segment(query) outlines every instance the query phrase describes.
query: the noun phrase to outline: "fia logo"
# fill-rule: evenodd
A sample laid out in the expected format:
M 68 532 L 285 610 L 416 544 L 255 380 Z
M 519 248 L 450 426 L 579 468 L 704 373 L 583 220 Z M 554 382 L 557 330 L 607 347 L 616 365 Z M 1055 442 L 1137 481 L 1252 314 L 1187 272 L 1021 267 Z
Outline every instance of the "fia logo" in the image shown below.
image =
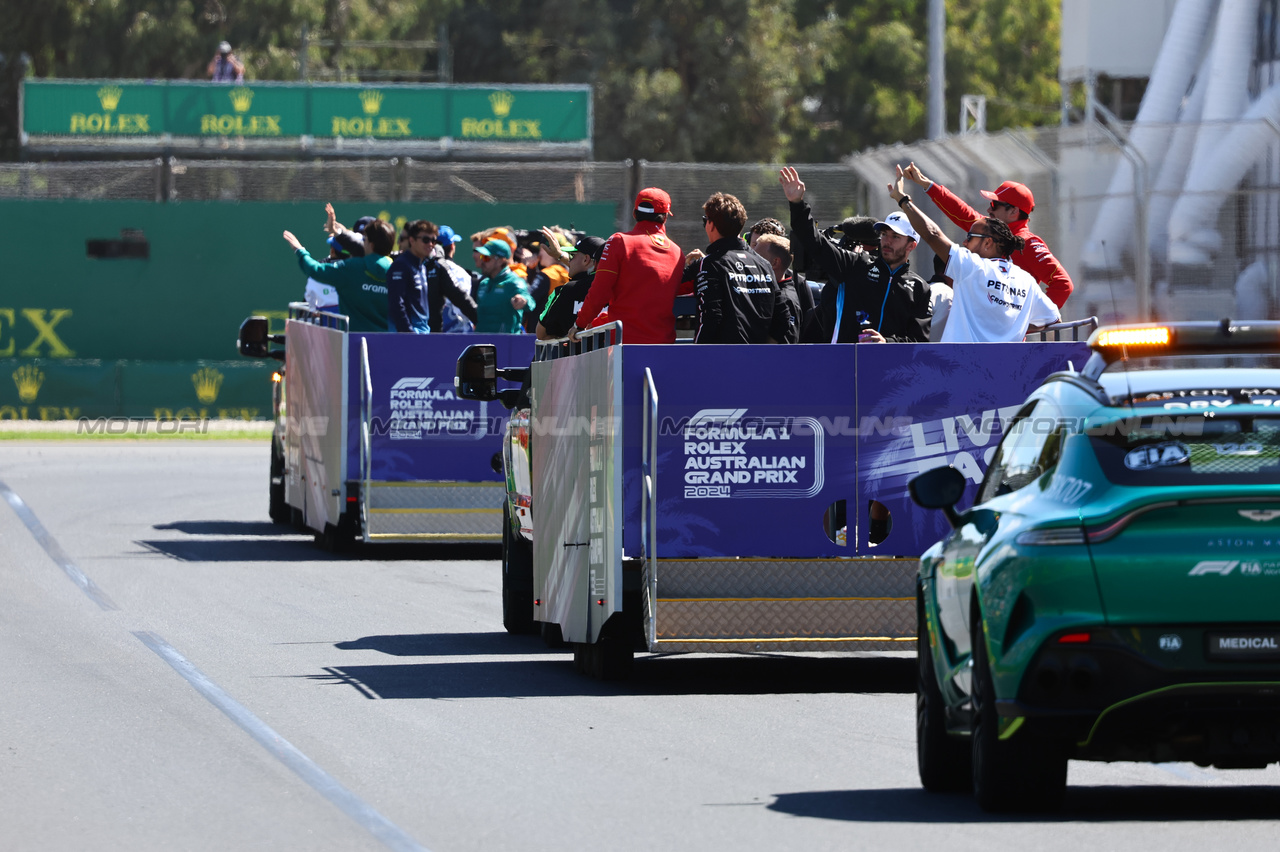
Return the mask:
M 1179 634 L 1164 634 L 1159 637 L 1159 649 L 1166 652 L 1175 652 L 1181 649 L 1183 643 Z

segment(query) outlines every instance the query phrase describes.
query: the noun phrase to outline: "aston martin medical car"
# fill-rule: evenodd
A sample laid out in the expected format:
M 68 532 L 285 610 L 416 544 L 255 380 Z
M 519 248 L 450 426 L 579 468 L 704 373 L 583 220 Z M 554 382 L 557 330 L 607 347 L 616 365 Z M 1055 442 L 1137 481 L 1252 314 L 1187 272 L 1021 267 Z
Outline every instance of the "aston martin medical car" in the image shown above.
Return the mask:
M 982 807 L 992 810 L 1054 807 L 1064 794 L 1067 760 L 1188 762 L 1225 768 L 1259 768 L 1280 760 L 1280 373 L 1280 322 L 1214 322 L 1100 328 L 1089 338 L 1090 358 L 1083 368 L 1049 375 L 1013 418 L 968 511 L 959 511 L 966 479 L 956 470 L 942 466 L 918 475 L 908 487 L 919 506 L 944 511 L 953 530 L 921 558 L 918 582 L 917 754 L 922 784 L 931 791 L 973 788 Z

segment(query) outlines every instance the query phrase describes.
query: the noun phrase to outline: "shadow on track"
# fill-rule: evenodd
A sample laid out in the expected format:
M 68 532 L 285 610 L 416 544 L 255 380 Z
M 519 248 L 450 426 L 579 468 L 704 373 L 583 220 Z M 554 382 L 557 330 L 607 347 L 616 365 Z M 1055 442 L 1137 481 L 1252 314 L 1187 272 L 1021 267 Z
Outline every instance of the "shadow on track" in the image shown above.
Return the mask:
M 1065 803 L 1060 812 L 1036 814 L 992 814 L 981 811 L 970 794 L 930 794 L 919 788 L 825 791 L 779 794 L 768 809 L 795 816 L 856 822 L 944 824 L 1019 822 L 1049 823 L 1064 822 L 1170 822 L 1275 819 L 1280 813 L 1280 800 L 1275 786 L 1129 786 L 1068 787 Z M 1246 781 L 1250 775 L 1242 771 L 1238 777 Z
M 325 667 L 325 674 L 303 676 L 319 682 L 352 686 L 371 699 L 435 699 L 636 695 L 737 695 L 809 693 L 914 693 L 915 660 L 908 657 L 823 657 L 744 655 L 715 657 L 680 655 L 638 655 L 630 681 L 600 682 L 575 673 L 568 652 L 546 650 L 538 639 L 494 633 L 431 636 L 373 637 L 336 645 L 342 649 L 371 649 L 402 656 L 423 655 L 539 655 L 535 658 Z
M 362 561 L 436 561 L 497 560 L 501 557 L 500 544 L 435 543 L 429 544 L 395 543 L 369 545 L 353 541 L 340 554 L 329 553 L 314 543 L 312 531 L 269 522 L 218 520 L 193 520 L 153 525 L 156 531 L 174 531 L 186 534 L 192 538 L 157 539 L 137 541 L 138 546 L 183 562 L 215 562 L 328 561 L 339 560 Z

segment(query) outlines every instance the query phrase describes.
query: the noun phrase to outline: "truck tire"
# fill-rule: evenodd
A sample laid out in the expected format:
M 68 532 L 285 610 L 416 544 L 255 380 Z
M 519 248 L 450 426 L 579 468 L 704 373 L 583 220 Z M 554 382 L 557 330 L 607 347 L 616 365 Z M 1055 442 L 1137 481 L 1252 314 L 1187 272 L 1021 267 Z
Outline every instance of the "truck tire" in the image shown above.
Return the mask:
M 271 454 L 269 488 L 269 517 L 272 522 L 278 524 L 290 524 L 292 520 L 292 514 L 289 507 L 285 501 L 285 468 L 283 454 L 276 440 L 273 436 L 271 447 Z
M 917 654 L 916 729 L 918 771 L 922 786 L 929 792 L 958 792 L 971 790 L 973 777 L 971 744 L 966 739 L 947 733 L 944 699 L 937 681 L 923 605 L 919 605 Z
M 533 616 L 533 559 L 530 545 L 511 530 L 511 515 L 509 504 L 505 504 L 503 513 L 502 554 L 502 602 L 503 624 L 508 633 L 516 635 L 539 633 L 538 625 Z
M 995 694 L 981 616 L 973 616 L 973 666 L 972 683 L 973 719 L 972 746 L 973 788 L 980 808 L 990 812 L 1020 811 L 1053 811 L 1060 808 L 1065 793 L 1067 773 L 1067 755 L 1064 745 L 1050 740 L 1037 738 L 1022 730 L 1007 740 L 1001 740 L 995 702 Z
M 633 669 L 635 646 L 633 638 L 627 634 L 625 629 L 626 621 L 622 613 L 617 613 L 604 624 L 596 643 L 573 643 L 575 669 L 580 673 L 599 680 L 613 681 L 630 679 Z

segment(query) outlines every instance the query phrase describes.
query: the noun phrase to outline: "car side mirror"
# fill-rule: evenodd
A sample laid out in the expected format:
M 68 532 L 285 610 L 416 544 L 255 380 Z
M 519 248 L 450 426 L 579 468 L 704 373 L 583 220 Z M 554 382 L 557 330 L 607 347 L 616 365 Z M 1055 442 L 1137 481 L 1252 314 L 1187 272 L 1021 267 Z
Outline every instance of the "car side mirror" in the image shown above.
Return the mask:
M 913 501 L 922 508 L 942 510 L 953 528 L 959 526 L 959 517 L 954 508 L 963 496 L 967 485 L 967 478 L 953 466 L 933 468 L 918 475 L 908 482 L 908 490 Z
M 459 398 L 480 401 L 492 401 L 498 399 L 497 381 L 496 348 L 495 344 L 474 344 L 466 347 L 457 361 L 455 379 L 455 389 Z

